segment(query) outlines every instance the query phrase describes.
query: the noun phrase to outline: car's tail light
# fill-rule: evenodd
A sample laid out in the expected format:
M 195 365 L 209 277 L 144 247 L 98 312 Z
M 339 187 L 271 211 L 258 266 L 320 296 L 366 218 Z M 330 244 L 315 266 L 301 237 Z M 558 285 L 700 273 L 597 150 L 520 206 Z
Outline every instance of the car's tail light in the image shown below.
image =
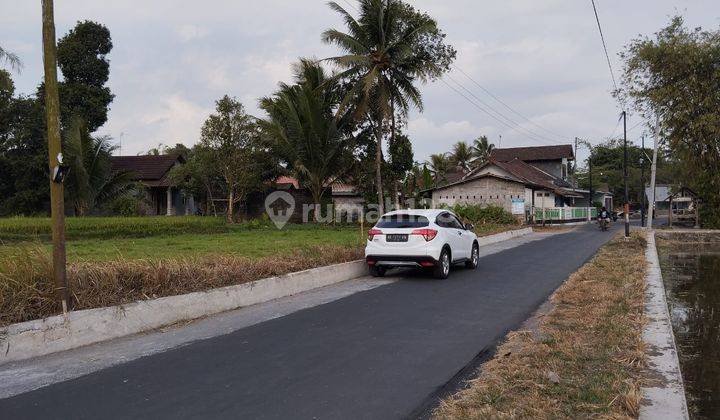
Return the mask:
M 371 241 L 372 241 L 375 235 L 381 235 L 383 234 L 381 230 L 375 229 L 370 229 L 368 232 L 368 240 Z
M 417 229 L 412 231 L 411 235 L 421 235 L 427 241 L 432 241 L 437 235 L 438 231 L 434 229 Z

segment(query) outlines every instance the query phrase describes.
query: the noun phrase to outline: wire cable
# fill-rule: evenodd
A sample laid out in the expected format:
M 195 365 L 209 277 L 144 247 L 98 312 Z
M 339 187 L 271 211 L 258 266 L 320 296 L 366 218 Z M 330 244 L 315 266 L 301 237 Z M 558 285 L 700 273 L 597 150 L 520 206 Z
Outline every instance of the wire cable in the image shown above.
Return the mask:
M 596 0 L 591 0 L 598 28 L 602 43 L 608 66 L 611 76 L 613 84 L 615 91 L 618 90 L 610 58 L 608 52 L 604 36 L 600 22 L 595 1 Z
M 450 75 L 446 74 L 447 77 L 476 100 L 504 121 L 515 130 L 524 132 L 527 136 L 533 137 L 540 141 L 544 141 L 554 145 L 557 141 L 546 137 L 522 126 L 514 120 L 499 112 L 468 89 Z
M 447 81 L 441 78 L 439 80 L 462 97 L 472 105 L 479 109 L 482 112 L 486 114 L 502 125 L 511 130 L 517 130 L 517 128 L 509 124 L 492 114 L 484 108 L 453 86 L 448 83 Z M 547 145 L 549 143 L 542 140 L 531 136 L 529 138 L 539 143 Z
M 553 136 L 555 136 L 563 140 L 563 141 L 567 141 L 568 137 L 557 133 L 547 129 L 533 121 L 529 118 L 517 111 L 490 91 L 485 87 L 479 83 L 455 64 L 451 66 L 456 70 L 461 73 L 474 84 L 480 88 L 484 92 L 491 97 L 496 101 L 512 112 L 516 115 L 527 121 L 539 129 Z

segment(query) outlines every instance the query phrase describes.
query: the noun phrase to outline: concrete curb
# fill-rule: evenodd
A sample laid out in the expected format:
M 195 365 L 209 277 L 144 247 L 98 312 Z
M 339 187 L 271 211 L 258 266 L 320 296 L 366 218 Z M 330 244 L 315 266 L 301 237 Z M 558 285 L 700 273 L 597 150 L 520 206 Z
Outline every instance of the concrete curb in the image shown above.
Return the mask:
M 649 369 L 652 375 L 652 380 L 648 386 L 641 389 L 643 396 L 640 409 L 639 419 L 689 419 L 688 410 L 675 342 L 673 334 L 663 281 L 656 247 L 654 231 L 648 231 L 646 255 L 648 266 L 646 278 L 646 295 L 645 312 L 648 318 L 648 323 L 643 330 L 643 338 L 648 347 Z
M 349 280 L 366 275 L 367 269 L 363 259 L 289 274 L 211 290 L 130 303 L 125 305 L 69 312 L 68 314 L 14 324 L 0 329 L 0 364 L 49 354 L 154 329 L 180 322 L 194 319 L 295 294 L 309 290 Z
M 483 246 L 492 244 L 513 238 L 523 236 L 529 234 L 533 232 L 532 228 L 528 227 L 530 228 L 526 228 L 509 231 L 483 237 L 479 237 L 477 241 L 479 246 Z
M 9 325 L 0 329 L 0 365 L 8 362 L 28 359 L 164 327 L 179 322 L 192 320 L 247 306 L 265 302 L 367 275 L 367 268 L 363 259 L 288 274 L 206 291 L 135 302 L 123 305 L 70 312 L 66 315 L 61 315 Z M 480 247 L 533 233 L 531 227 L 478 238 Z

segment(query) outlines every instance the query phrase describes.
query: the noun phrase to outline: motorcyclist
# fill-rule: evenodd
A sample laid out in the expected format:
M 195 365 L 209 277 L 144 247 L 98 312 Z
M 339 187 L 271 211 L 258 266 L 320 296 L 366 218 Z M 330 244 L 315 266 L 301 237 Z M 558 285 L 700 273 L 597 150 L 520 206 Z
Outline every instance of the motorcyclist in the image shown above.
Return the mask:
M 603 206 L 600 211 L 598 215 L 598 222 L 603 230 L 605 230 L 609 224 L 610 220 L 610 214 L 607 210 L 606 207 Z
M 606 207 L 603 206 L 599 214 L 599 219 L 605 219 L 609 221 L 610 217 L 610 215 L 606 208 Z

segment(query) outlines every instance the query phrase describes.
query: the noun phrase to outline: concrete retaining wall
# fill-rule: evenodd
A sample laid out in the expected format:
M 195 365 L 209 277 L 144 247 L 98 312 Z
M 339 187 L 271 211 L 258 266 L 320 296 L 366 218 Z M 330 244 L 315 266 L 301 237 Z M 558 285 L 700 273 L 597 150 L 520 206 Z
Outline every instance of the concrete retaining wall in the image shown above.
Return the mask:
M 648 348 L 649 369 L 652 375 L 648 386 L 642 388 L 643 398 L 640 409 L 640 419 L 648 420 L 679 419 L 688 419 L 688 410 L 675 342 L 673 334 L 663 281 L 655 241 L 655 232 L 648 230 L 648 244 L 646 252 L 646 258 L 648 266 L 646 278 L 646 296 L 645 313 L 649 320 L 643 332 L 643 338 Z
M 483 237 L 478 238 L 478 243 L 480 247 L 488 245 L 506 240 L 517 237 L 523 236 L 529 234 L 533 232 L 532 228 L 522 228 L 524 229 L 519 229 L 500 233 Z
M 191 320 L 295 294 L 364 276 L 368 273 L 363 259 L 259 280 L 253 282 L 205 291 L 136 302 L 124 305 L 70 312 L 66 314 L 10 325 L 0 329 L 0 364 L 49 354 L 155 329 L 183 321 Z M 531 227 L 478 238 L 479 245 L 483 246 L 532 233 Z
M 11 325 L 0 329 L 0 364 L 7 362 L 35 357 L 95 343 L 158 328 L 179 322 L 198 318 L 291 295 L 366 275 L 367 268 L 363 260 L 328 266 L 211 290 L 136 302 L 124 305 L 70 312 L 66 315 L 61 315 Z

